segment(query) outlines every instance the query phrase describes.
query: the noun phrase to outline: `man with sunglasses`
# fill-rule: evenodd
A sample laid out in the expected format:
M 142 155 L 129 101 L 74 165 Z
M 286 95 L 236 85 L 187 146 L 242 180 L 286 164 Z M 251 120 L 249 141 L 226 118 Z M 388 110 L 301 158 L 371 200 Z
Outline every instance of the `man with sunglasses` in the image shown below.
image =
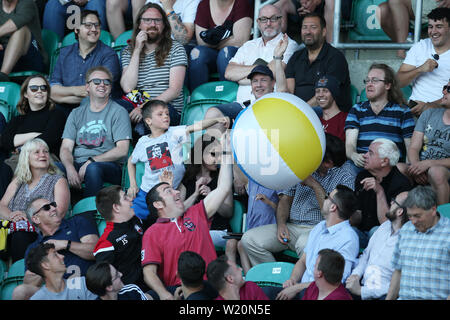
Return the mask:
M 225 71 L 225 78 L 228 80 L 238 82 L 239 85 L 236 100 L 239 104 L 248 101 L 254 101 L 255 98 L 251 91 L 250 81 L 247 77 L 256 65 L 267 65 L 275 75 L 275 60 L 278 59 L 282 61 L 283 69 L 284 70 L 289 59 L 293 53 L 299 49 L 299 45 L 293 40 L 287 37 L 287 48 L 283 55 L 277 56 L 274 52 L 275 48 L 283 37 L 281 32 L 282 18 L 280 9 L 270 4 L 267 4 L 260 8 L 257 21 L 259 29 L 261 33 L 261 37 L 245 42 L 238 50 L 234 56 L 230 61 Z
M 409 105 L 414 115 L 418 117 L 422 112 L 428 108 L 440 107 L 441 101 L 441 87 L 446 84 L 450 73 L 450 8 L 439 7 L 432 10 L 428 15 L 428 34 L 429 38 L 420 40 L 418 43 L 414 44 L 408 52 L 405 59 L 397 72 L 397 76 L 401 87 L 412 84 L 412 93 L 409 99 Z
M 408 152 L 410 164 L 403 163 L 398 167 L 416 183 L 422 185 L 430 184 L 437 194 L 438 205 L 449 202 L 450 192 L 450 187 L 449 183 L 450 175 L 449 171 L 450 165 L 450 80 L 443 88 L 443 96 L 441 100 L 442 108 L 432 108 L 424 111 L 419 118 L 415 127 Z
M 85 87 L 85 79 L 86 73 L 90 68 L 98 66 L 104 66 L 109 69 L 113 76 L 112 80 L 114 85 L 112 92 L 117 92 L 120 78 L 120 66 L 117 54 L 112 48 L 100 41 L 100 21 L 97 11 L 84 10 L 80 16 L 81 24 L 74 29 L 75 37 L 78 41 L 71 45 L 61 48 L 59 55 L 49 81 L 52 88 L 51 93 L 51 98 L 57 103 L 57 107 L 65 112 L 67 118 L 72 109 L 78 106 L 81 102 L 88 94 Z
M 389 211 L 385 213 L 387 220 L 383 223 L 379 227 L 372 236 L 367 247 L 359 258 L 358 263 L 350 276 L 346 279 L 346 287 L 351 293 L 354 300 L 374 300 L 372 299 L 384 300 L 388 291 L 392 275 L 394 271 L 391 264 L 392 257 L 395 246 L 399 238 L 399 232 L 403 225 L 409 221 L 406 209 L 403 204 L 409 192 L 405 191 L 400 193 L 395 197 L 391 199 Z
M 342 280 L 343 284 L 350 274 L 357 261 L 357 257 L 359 250 L 358 236 L 351 227 L 348 219 L 356 211 L 357 199 L 352 189 L 342 185 L 338 185 L 334 190 L 326 194 L 321 211 L 325 220 L 318 223 L 311 231 L 308 238 L 304 252 L 296 263 L 292 271 L 289 279 L 285 281 L 282 288 L 269 289 L 265 292 L 272 298 L 275 296 L 277 300 L 284 300 L 301 299 L 302 295 L 301 292 L 307 288 L 314 280 L 314 276 L 315 266 L 320 250 L 325 249 L 332 249 L 340 253 L 345 260 L 345 265 Z
M 122 166 L 127 157 L 131 135 L 131 124 L 126 110 L 110 98 L 112 82 L 112 76 L 109 70 L 101 65 L 87 70 L 85 89 L 89 95 L 89 99 L 71 112 L 67 120 L 62 137 L 63 139 L 60 151 L 60 158 L 63 163 L 57 163 L 61 170 L 66 172 L 69 185 L 73 188 L 83 190 L 83 197 L 95 196 L 105 182 L 121 185 Z
M 60 252 L 64 257 L 64 263 L 67 268 L 64 275 L 65 279 L 76 277 L 84 276 L 87 270 L 94 262 L 93 249 L 99 238 L 97 229 L 93 223 L 82 216 L 78 215 L 70 219 L 65 219 L 57 214 L 56 203 L 44 198 L 36 198 L 31 200 L 26 211 L 27 216 L 36 228 L 38 233 L 37 239 L 27 249 L 25 253 L 25 265 L 27 265 L 29 251 L 43 243 L 50 243 L 54 245 L 56 251 Z M 13 299 L 25 299 L 38 290 L 42 283 L 42 277 L 27 269 L 24 278 L 23 285 L 18 287 L 13 294 Z

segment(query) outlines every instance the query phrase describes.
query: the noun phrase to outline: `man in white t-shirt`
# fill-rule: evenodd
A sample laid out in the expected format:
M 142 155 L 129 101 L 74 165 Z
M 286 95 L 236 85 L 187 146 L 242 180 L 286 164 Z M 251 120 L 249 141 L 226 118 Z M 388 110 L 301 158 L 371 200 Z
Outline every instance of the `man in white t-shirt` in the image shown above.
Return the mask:
M 256 65 L 260 64 L 267 65 L 275 75 L 275 59 L 281 59 L 284 69 L 292 54 L 301 47 L 293 40 L 288 37 L 288 46 L 283 56 L 279 57 L 274 57 L 274 49 L 283 37 L 281 32 L 282 20 L 280 9 L 270 4 L 264 6 L 259 10 L 258 23 L 258 27 L 261 33 L 261 37 L 248 41 L 237 51 L 235 55 L 230 61 L 225 71 L 225 78 L 239 83 L 236 102 L 241 103 L 249 100 L 252 101 L 256 99 L 251 91 L 250 81 L 247 77 Z
M 439 107 L 441 103 L 442 93 L 442 88 L 448 81 L 450 73 L 450 8 L 444 8 L 440 7 L 433 10 L 428 14 L 428 32 L 429 38 L 421 40 L 417 43 L 409 50 L 403 63 L 398 70 L 397 75 L 400 86 L 404 87 L 412 83 L 412 93 L 410 97 L 409 104 L 411 111 L 414 115 L 418 116 L 425 110 L 431 107 Z

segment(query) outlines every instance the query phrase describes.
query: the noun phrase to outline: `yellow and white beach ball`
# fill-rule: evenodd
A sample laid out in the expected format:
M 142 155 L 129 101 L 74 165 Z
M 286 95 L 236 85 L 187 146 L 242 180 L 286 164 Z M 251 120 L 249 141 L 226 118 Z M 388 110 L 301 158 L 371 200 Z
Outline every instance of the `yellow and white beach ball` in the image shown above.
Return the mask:
M 319 167 L 324 156 L 326 143 L 324 130 L 318 116 L 308 104 L 296 96 L 288 93 L 271 93 L 263 96 L 247 108 L 240 112 L 233 125 L 231 136 L 231 141 L 234 158 L 241 169 L 250 179 L 270 189 L 277 190 L 287 189 L 304 180 Z

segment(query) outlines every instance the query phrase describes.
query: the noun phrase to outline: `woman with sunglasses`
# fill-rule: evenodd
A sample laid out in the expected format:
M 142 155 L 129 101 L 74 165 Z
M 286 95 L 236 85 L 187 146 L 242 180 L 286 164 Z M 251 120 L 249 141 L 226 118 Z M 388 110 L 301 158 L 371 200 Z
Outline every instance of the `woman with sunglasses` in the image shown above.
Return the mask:
M 60 173 L 50 157 L 49 149 L 45 141 L 39 138 L 28 140 L 21 149 L 17 166 L 14 177 L 0 202 L 0 219 L 9 220 L 13 225 L 13 232 L 8 235 L 8 250 L 9 254 L 12 258 L 13 262 L 23 258 L 27 246 L 35 240 L 36 236 L 34 228 L 28 220 L 25 212 L 30 201 L 38 197 L 45 198 L 55 202 L 58 215 L 63 219 L 67 211 L 70 201 L 70 193 L 67 181 Z
M 29 77 L 23 82 L 20 92 L 20 98 L 17 107 L 19 115 L 12 118 L 1 135 L 0 144 L 5 151 L 12 155 L 5 161 L 14 171 L 17 164 L 18 156 L 21 147 L 28 141 L 34 138 L 38 137 L 46 142 L 53 157 L 58 154 L 61 142 L 61 137 L 64 129 L 65 121 L 65 115 L 60 111 L 55 109 L 54 103 L 50 98 L 50 87 L 48 81 L 42 75 L 34 75 Z

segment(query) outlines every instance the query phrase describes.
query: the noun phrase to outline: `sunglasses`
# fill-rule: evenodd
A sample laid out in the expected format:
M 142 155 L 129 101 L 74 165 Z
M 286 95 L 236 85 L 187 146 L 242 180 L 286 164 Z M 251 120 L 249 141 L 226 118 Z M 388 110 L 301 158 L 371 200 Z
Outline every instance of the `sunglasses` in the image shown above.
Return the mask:
M 40 88 L 40 91 L 45 92 L 47 92 L 48 89 L 47 85 L 31 85 L 27 88 L 29 88 L 31 92 L 37 92 Z
M 325 195 L 324 200 L 325 200 L 329 199 L 335 206 L 336 204 L 337 209 L 340 210 L 339 206 L 336 202 L 330 195 L 331 194 L 327 192 Z
M 52 207 L 56 208 L 57 206 L 56 202 L 53 201 L 53 202 L 43 205 L 42 207 L 33 214 L 33 216 L 38 213 L 38 212 L 42 210 L 47 211 L 49 211 L 51 208 Z
M 103 83 L 105 86 L 110 86 L 111 84 L 111 80 L 109 79 L 102 79 L 94 78 L 96 79 L 92 79 L 87 83 L 93 82 L 95 86 L 96 85 L 100 85 L 103 81 Z
M 447 91 L 445 92 L 450 93 L 450 86 L 446 85 L 443 86 L 443 91 Z

